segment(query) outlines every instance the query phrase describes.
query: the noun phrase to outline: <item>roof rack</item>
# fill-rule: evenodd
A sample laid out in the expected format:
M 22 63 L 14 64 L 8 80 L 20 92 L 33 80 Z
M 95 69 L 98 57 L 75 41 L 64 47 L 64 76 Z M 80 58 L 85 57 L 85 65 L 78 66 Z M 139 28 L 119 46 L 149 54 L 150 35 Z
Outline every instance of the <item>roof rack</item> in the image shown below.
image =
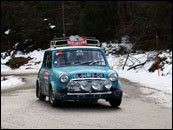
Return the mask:
M 61 37 L 57 38 L 53 38 L 50 42 L 50 48 L 54 48 L 59 47 L 69 46 L 67 40 L 68 42 L 69 37 Z M 85 37 L 87 42 L 87 45 L 85 46 L 99 46 L 100 48 L 100 41 L 98 40 L 94 37 Z

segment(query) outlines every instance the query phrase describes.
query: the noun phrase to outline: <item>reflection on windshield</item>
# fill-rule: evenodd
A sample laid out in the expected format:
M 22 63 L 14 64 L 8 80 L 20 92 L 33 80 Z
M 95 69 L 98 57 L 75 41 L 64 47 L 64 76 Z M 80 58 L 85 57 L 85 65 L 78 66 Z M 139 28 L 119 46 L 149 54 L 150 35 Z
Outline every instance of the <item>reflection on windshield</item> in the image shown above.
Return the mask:
M 55 52 L 54 59 L 54 66 L 56 67 L 65 66 L 82 65 L 93 65 L 102 66 L 106 65 L 106 63 L 103 55 L 101 51 L 83 50 L 69 50 L 71 51 L 67 50 L 69 51 L 59 51 Z

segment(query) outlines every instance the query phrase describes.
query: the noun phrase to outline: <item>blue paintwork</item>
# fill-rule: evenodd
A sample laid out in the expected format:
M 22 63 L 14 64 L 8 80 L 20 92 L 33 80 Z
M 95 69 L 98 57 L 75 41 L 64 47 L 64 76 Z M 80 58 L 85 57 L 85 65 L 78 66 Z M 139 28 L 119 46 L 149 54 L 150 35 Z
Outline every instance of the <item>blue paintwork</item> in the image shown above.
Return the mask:
M 108 74 L 111 72 L 116 72 L 118 77 L 118 73 L 115 71 L 110 69 L 110 67 L 106 58 L 106 56 L 104 52 L 104 49 L 100 48 L 93 47 L 82 47 L 80 48 L 79 46 L 77 47 L 69 47 L 52 50 L 53 51 L 47 50 L 52 53 L 52 60 L 54 57 L 54 53 L 58 51 L 62 51 L 67 49 L 70 50 L 82 49 L 93 50 L 100 50 L 103 54 L 107 64 L 106 66 L 87 65 L 70 66 L 60 67 L 54 67 L 53 63 L 53 59 L 51 68 L 46 68 L 42 66 L 40 69 L 38 76 L 38 81 L 40 88 L 41 92 L 46 95 L 48 96 L 49 86 L 50 84 L 55 92 L 56 91 L 66 87 L 67 86 L 67 82 L 66 84 L 62 84 L 59 80 L 59 76 L 64 73 L 69 75 L 70 79 L 73 79 L 74 74 L 79 73 L 84 73 L 88 74 L 95 73 L 104 73 L 104 78 L 108 78 Z M 121 86 L 119 80 L 119 78 L 114 82 L 112 82 L 114 88 L 119 88 L 120 90 Z M 48 78 L 45 78 L 45 73 L 46 71 L 50 71 L 49 72 Z

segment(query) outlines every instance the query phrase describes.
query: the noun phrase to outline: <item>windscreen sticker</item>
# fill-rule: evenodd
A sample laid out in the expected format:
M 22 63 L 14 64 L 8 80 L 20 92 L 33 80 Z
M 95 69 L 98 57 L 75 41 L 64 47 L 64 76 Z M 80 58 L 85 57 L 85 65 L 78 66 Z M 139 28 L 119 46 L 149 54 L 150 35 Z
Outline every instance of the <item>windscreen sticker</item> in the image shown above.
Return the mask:
M 57 56 L 62 54 L 62 51 L 60 51 L 55 54 Z
M 61 55 L 62 53 L 62 51 L 59 51 L 58 54 Z

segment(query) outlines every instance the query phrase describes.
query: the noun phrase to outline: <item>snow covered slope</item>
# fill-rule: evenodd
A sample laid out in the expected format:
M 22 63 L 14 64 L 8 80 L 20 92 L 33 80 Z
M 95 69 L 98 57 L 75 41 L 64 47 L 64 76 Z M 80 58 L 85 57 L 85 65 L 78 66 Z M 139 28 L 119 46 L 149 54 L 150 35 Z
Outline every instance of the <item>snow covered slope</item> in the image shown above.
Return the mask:
M 15 56 L 16 57 L 26 57 L 24 58 L 30 57 L 32 58 L 28 63 L 22 66 L 21 66 L 17 69 L 12 69 L 6 65 L 4 64 L 7 63 L 10 59 L 10 57 L 9 56 L 4 59 L 1 56 L 1 73 L 9 74 L 14 73 L 37 73 L 39 70 L 41 66 L 44 54 L 44 50 L 34 50 L 34 51 L 27 54 L 23 54 L 22 52 L 18 51 Z M 4 54 L 6 53 L 1 53 L 2 56 L 6 55 Z

